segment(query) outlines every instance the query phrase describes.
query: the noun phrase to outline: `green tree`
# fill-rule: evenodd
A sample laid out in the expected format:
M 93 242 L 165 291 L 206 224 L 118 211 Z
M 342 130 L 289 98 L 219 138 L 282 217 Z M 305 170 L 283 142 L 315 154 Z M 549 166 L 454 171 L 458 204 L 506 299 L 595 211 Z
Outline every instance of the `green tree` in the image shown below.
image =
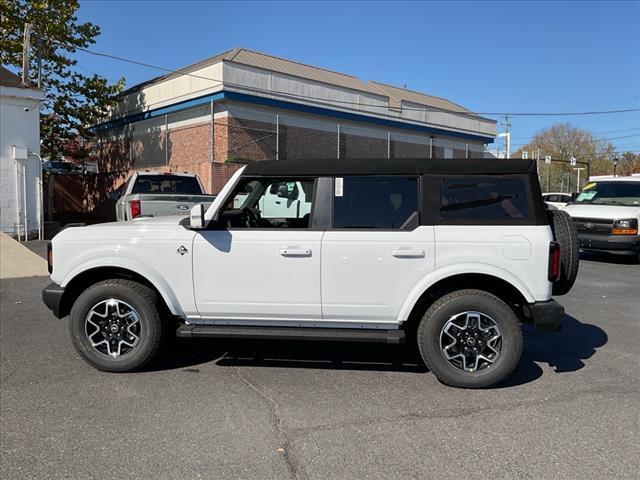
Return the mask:
M 551 156 L 553 160 L 570 160 L 573 156 L 579 161 L 588 163 L 591 175 L 611 174 L 613 170 L 612 160 L 615 155 L 615 147 L 609 142 L 601 141 L 590 131 L 578 128 L 568 123 L 560 123 L 539 131 L 534 136 L 531 142 L 522 147 L 512 154 L 512 158 L 520 158 L 523 151 L 529 151 L 529 159 L 539 148 L 541 161 L 538 169 L 543 190 L 547 191 L 547 173 L 549 173 L 549 191 L 556 191 L 562 189 L 566 191 L 575 191 L 577 177 L 569 163 L 553 162 L 548 172 L 544 161 L 544 156 Z M 581 184 L 586 182 L 586 171 L 582 171 Z
M 88 75 L 78 72 L 77 65 L 74 55 L 78 48 L 86 48 L 93 44 L 100 31 L 99 27 L 91 23 L 79 23 L 76 14 L 80 4 L 74 0 L 0 0 L 0 63 L 21 72 L 22 66 L 23 34 L 25 23 L 32 24 L 32 39 L 31 59 L 29 67 L 30 78 L 34 79 L 37 74 L 37 52 L 41 57 L 41 84 L 46 96 L 42 106 L 41 125 L 42 155 L 56 159 L 62 155 L 82 156 L 77 140 L 88 138 L 89 134 L 86 129 L 106 114 L 109 107 L 115 104 L 116 96 L 123 91 L 124 78 L 120 78 L 117 83 L 111 84 L 104 78 L 96 74 Z

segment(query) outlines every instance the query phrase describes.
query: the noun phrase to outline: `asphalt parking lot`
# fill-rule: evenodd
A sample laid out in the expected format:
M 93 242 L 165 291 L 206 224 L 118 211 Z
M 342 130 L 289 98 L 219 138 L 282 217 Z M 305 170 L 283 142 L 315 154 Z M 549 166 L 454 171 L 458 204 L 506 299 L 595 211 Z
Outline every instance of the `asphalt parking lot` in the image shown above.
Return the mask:
M 0 348 L 1 477 L 5 479 L 54 478 L 108 479 L 115 478 L 309 479 L 470 478 L 637 478 L 640 460 L 640 266 L 591 257 L 581 262 L 579 280 L 569 295 L 558 298 L 568 311 L 562 333 L 539 333 L 526 328 L 524 356 L 514 375 L 501 387 L 482 391 L 458 390 L 443 386 L 418 362 L 415 351 L 397 346 L 342 344 L 203 342 L 178 341 L 162 361 L 146 372 L 131 374 L 109 374 L 96 371 L 80 360 L 71 346 L 66 322 L 55 319 L 41 303 L 40 291 L 49 281 L 46 276 L 1 281 Z

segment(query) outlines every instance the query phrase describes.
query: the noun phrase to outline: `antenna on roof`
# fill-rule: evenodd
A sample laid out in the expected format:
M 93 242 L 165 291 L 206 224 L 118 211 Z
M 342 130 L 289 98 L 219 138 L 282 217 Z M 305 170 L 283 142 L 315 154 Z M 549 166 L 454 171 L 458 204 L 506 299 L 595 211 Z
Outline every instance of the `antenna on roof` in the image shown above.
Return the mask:
M 22 69 L 22 87 L 29 87 L 29 75 L 30 47 L 31 23 L 25 23 L 24 28 L 23 44 Z

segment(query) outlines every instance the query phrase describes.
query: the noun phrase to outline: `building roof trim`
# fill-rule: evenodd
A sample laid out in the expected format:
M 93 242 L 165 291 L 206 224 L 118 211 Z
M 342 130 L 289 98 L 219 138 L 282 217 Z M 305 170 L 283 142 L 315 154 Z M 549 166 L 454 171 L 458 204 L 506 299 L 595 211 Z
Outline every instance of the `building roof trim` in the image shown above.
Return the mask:
M 316 106 L 226 90 L 217 92 L 186 100 L 170 105 L 149 110 L 99 124 L 90 128 L 94 131 L 99 131 L 118 127 L 199 106 L 211 102 L 218 102 L 224 100 L 230 100 L 239 102 L 272 107 L 352 121 L 359 122 L 412 131 L 417 131 L 434 135 L 454 137 L 488 143 L 493 143 L 494 136 L 463 132 L 413 123 L 395 119 L 387 119 L 359 113 L 355 113 Z

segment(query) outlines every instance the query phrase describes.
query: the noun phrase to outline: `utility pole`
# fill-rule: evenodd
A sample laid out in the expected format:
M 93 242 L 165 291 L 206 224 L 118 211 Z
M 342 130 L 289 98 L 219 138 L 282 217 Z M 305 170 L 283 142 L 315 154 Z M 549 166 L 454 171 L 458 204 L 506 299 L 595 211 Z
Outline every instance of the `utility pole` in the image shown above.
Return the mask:
M 31 24 L 26 22 L 24 26 L 23 49 L 22 79 L 22 86 L 26 87 L 29 86 L 29 73 L 30 51 L 30 46 Z
M 503 124 L 505 129 L 506 130 L 502 133 L 497 134 L 497 136 L 505 138 L 504 144 L 505 146 L 505 151 L 504 158 L 510 158 L 510 127 L 511 125 L 509 119 L 509 115 L 505 115 Z M 498 154 L 499 156 L 499 151 Z
M 504 118 L 504 122 L 505 130 L 504 135 L 506 143 L 506 158 L 509 159 L 510 157 L 510 128 L 511 124 L 510 123 L 510 119 L 508 114 L 505 114 Z
M 547 186 L 546 191 L 549 192 L 550 190 L 550 170 L 552 158 L 551 156 L 547 155 L 545 158 L 546 169 L 547 177 Z
M 581 171 L 587 169 L 584 167 L 577 167 L 573 169 L 577 171 L 577 175 L 576 192 L 579 193 L 580 191 L 580 173 Z

